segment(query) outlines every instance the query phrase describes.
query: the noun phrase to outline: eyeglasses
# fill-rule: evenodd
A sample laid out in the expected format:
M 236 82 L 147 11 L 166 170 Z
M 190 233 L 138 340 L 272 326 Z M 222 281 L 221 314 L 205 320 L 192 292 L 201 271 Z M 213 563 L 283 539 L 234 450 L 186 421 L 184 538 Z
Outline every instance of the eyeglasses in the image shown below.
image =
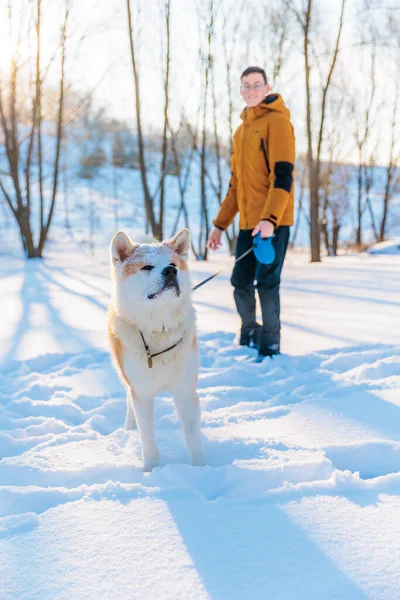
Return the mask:
M 252 90 L 256 91 L 260 91 L 264 89 L 266 84 L 256 84 L 251 86 L 251 85 L 246 84 L 241 87 L 243 92 L 248 92 Z

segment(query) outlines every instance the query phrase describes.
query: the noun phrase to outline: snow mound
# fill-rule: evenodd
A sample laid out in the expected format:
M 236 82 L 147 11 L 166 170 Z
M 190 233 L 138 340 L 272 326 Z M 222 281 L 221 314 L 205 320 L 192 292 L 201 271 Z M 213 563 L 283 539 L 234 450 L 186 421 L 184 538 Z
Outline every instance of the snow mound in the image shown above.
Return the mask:
M 379 345 L 281 357 L 255 364 L 255 351 L 237 346 L 232 334 L 218 332 L 199 335 L 201 366 L 198 390 L 202 408 L 202 425 L 207 467 L 191 468 L 173 401 L 167 394 L 157 398 L 155 416 L 162 465 L 148 474 L 142 471 L 138 431 L 124 431 L 125 397 L 107 351 L 95 349 L 8 363 L 0 372 L 0 559 L 4 567 L 0 583 L 4 599 L 135 598 L 157 597 L 161 599 L 262 598 L 267 588 L 275 598 L 360 600 L 364 598 L 395 600 L 399 587 L 398 521 L 400 482 L 399 406 L 384 396 L 388 392 L 398 395 L 400 384 L 396 375 L 400 347 Z M 372 551 L 375 561 L 366 568 L 366 548 Z M 384 536 L 389 520 L 394 537 Z
M 282 356 L 256 365 L 253 350 L 236 346 L 233 334 L 219 333 L 200 335 L 201 367 L 198 389 L 202 407 L 203 430 L 208 467 L 201 469 L 190 468 L 181 429 L 172 399 L 165 394 L 157 399 L 155 416 L 162 466 L 148 475 L 142 473 L 138 431 L 124 431 L 125 395 L 106 351 L 92 350 L 77 354 L 53 356 L 49 362 L 40 357 L 21 363 L 9 363 L 1 374 L 0 397 L 0 454 L 0 480 L 3 486 L 32 486 L 77 489 L 83 486 L 100 486 L 107 483 L 151 485 L 166 490 L 177 487 L 195 490 L 206 498 L 256 498 L 268 491 L 290 484 L 330 479 L 335 468 L 364 473 L 370 478 L 400 471 L 399 449 L 394 441 L 385 441 L 384 436 L 396 428 L 394 421 L 395 405 L 376 396 L 374 391 L 400 389 L 398 348 L 376 347 L 357 352 L 352 349 L 294 357 Z M 354 418 L 362 403 L 362 417 Z
M 368 248 L 367 252 L 371 254 L 400 255 L 400 237 L 395 239 L 377 243 L 373 245 Z

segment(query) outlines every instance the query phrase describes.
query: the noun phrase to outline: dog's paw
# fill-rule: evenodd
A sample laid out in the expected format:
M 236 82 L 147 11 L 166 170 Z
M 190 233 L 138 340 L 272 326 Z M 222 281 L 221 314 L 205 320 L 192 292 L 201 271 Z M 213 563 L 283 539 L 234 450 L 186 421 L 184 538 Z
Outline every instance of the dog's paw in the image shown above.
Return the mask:
M 143 457 L 143 471 L 146 472 L 151 472 L 153 468 L 155 468 L 159 466 L 159 458 L 158 454 L 151 457 Z

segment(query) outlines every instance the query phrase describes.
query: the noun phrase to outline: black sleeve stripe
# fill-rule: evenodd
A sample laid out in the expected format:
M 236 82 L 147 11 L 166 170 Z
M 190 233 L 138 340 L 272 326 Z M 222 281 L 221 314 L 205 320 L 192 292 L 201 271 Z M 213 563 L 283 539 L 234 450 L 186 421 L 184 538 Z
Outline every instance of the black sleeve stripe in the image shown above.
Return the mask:
M 276 220 L 277 220 L 277 217 L 275 215 L 271 214 L 270 213 L 270 218 Z
M 278 188 L 290 192 L 292 186 L 293 180 L 292 172 L 293 174 L 294 165 L 289 162 L 281 161 L 275 163 L 274 174 L 275 172 L 275 177 L 274 188 Z

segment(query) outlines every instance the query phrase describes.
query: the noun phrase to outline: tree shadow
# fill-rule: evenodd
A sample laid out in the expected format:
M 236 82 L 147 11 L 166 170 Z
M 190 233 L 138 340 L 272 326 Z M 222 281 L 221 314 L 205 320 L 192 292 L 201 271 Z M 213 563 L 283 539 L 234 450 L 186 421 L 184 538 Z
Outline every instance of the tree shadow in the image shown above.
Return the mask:
M 92 289 L 96 294 L 100 293 L 110 299 L 111 293 L 111 277 L 105 278 L 110 283 L 108 291 L 99 285 L 95 285 L 95 284 L 86 280 L 85 275 L 88 275 L 97 279 L 103 278 L 101 275 L 90 273 L 87 271 L 83 272 L 80 278 L 77 273 L 80 273 L 84 270 L 80 269 L 73 268 L 73 270 L 67 267 L 63 268 L 56 267 L 48 264 L 45 264 L 44 266 L 46 270 L 56 274 L 62 274 L 64 277 L 72 279 L 80 283 L 86 287 Z
M 51 285 L 54 285 L 63 291 L 67 293 L 89 302 L 99 308 L 105 312 L 107 309 L 107 304 L 98 300 L 98 299 L 89 293 L 78 292 L 73 290 L 66 285 L 58 281 L 54 276 L 50 275 L 47 271 L 47 266 L 43 264 L 42 274 L 43 278 L 46 278 Z M 58 269 L 57 272 L 63 274 L 66 278 L 79 280 L 71 275 L 63 272 L 63 269 Z M 82 284 L 88 287 L 94 287 L 86 283 Z
M 23 263 L 21 269 L 23 276 L 23 282 L 19 293 L 22 306 L 22 313 L 12 337 L 12 342 L 9 348 L 4 362 L 8 362 L 17 358 L 25 343 L 30 344 L 29 337 L 33 335 L 41 336 L 41 331 L 50 338 L 48 343 L 55 342 L 58 353 L 64 346 L 70 352 L 77 351 L 90 346 L 90 337 L 85 336 L 81 329 L 72 326 L 63 319 L 60 311 L 55 308 L 52 298 L 51 286 L 56 286 L 75 297 L 77 296 L 92 303 L 105 312 L 107 306 L 87 294 L 82 294 L 74 292 L 56 281 L 48 274 L 46 265 L 39 260 L 30 260 Z M 18 275 L 18 271 L 14 273 Z
M 343 336 L 336 335 L 329 332 L 324 332 L 321 328 L 317 329 L 313 328 L 313 327 L 301 325 L 297 323 L 290 323 L 286 317 L 282 321 L 282 325 L 285 327 L 289 327 L 303 332 L 310 333 L 315 336 L 323 337 L 327 338 L 348 344 L 354 343 L 354 339 Z
M 350 301 L 353 300 L 359 302 L 375 304 L 387 306 L 393 306 L 398 308 L 399 302 L 386 300 L 382 298 L 371 298 L 365 295 L 359 296 L 343 293 L 339 293 L 332 290 L 332 283 L 321 281 L 301 281 L 301 284 L 294 283 L 290 283 L 290 280 L 285 280 L 283 287 L 284 291 L 288 290 L 292 292 L 307 294 L 329 296 L 329 298 L 337 298 Z M 327 290 L 316 289 L 315 287 L 307 287 L 307 283 L 319 286 L 323 285 L 330 286 Z
M 313 542 L 305 531 L 300 529 L 278 506 L 263 500 L 242 503 L 224 500 L 208 502 L 198 497 L 187 497 L 169 493 L 165 499 L 187 549 L 209 595 L 212 600 L 243 600 L 258 600 L 265 598 L 284 600 L 336 600 L 341 597 L 350 600 L 363 600 L 367 597 L 356 584 Z

